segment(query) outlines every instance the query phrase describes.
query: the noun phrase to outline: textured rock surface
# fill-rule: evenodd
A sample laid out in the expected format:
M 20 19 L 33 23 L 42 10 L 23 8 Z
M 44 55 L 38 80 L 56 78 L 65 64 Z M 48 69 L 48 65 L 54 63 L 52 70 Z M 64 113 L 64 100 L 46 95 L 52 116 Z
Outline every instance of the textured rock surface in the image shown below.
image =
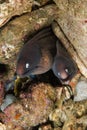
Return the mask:
M 86 130 L 87 128 L 87 120 L 86 122 L 87 118 L 87 115 L 85 115 L 87 112 L 87 108 L 86 110 L 87 105 L 87 101 L 79 102 L 75 102 L 68 100 L 70 101 L 65 102 L 62 106 L 57 109 L 54 110 L 50 115 L 50 120 L 54 121 L 53 122 L 55 127 L 59 129 L 60 128 L 62 128 L 62 130 Z
M 52 0 L 36 0 L 34 1 L 38 2 L 41 6 L 49 2 L 52 2 Z
M 0 27 L 6 24 L 9 20 L 10 18 L 11 20 L 11 17 L 16 15 L 20 15 L 27 12 L 31 12 L 32 7 L 33 3 L 33 0 L 21 0 L 23 1 L 19 0 L 7 0 L 9 1 L 5 1 L 1 3 L 0 4 Z
M 19 102 L 14 103 L 6 108 L 4 111 L 4 112 L 7 117 L 5 119 L 4 117 L 4 122 L 6 123 L 8 130 L 12 130 L 13 125 L 14 126 L 16 127 L 20 126 L 25 128 L 25 129 L 29 127 L 38 125 L 38 124 L 46 122 L 50 113 L 53 109 L 54 107 L 54 103 L 56 96 L 55 90 L 48 84 L 41 83 L 39 84 L 34 84 L 30 86 L 28 86 L 32 89 L 30 91 L 30 89 L 25 93 L 23 92 L 20 94 L 21 100 L 17 101 Z M 12 126 L 9 125 L 11 124 Z M 10 129 L 8 128 L 11 127 Z
M 4 124 L 0 123 L 0 130 L 6 130 L 6 126 Z
M 74 101 L 78 101 L 85 100 L 87 99 L 87 80 L 80 80 L 77 84 L 75 90 L 75 92 Z

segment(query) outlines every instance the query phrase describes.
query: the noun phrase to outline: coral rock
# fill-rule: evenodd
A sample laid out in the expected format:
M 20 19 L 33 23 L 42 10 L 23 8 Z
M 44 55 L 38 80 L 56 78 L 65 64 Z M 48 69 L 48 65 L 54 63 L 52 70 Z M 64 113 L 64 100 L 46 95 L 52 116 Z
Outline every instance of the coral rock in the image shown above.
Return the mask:
M 54 102 L 56 97 L 55 90 L 48 84 L 40 83 L 38 84 L 31 84 L 33 85 L 29 86 L 29 90 L 25 93 L 22 92 L 20 95 L 21 99 L 9 106 L 4 110 L 4 112 L 7 117 L 8 118 L 4 119 L 5 122 L 8 127 L 9 127 L 9 123 L 10 124 L 17 126 L 20 126 L 25 128 L 38 125 L 38 124 L 46 122 L 50 113 L 53 110 L 54 106 Z M 26 95 L 24 96 L 21 95 Z M 30 89 L 31 87 L 31 91 Z

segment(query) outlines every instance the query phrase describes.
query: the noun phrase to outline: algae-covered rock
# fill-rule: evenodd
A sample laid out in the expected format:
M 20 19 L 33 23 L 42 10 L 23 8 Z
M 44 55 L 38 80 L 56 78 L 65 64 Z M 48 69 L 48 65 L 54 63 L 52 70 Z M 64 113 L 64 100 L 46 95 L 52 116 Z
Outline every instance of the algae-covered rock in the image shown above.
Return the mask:
M 7 117 L 3 119 L 5 123 L 7 126 L 8 130 L 13 130 L 11 128 L 14 126 L 20 126 L 26 128 L 33 126 L 35 126 L 41 123 L 43 123 L 47 121 L 48 119 L 49 114 L 50 114 L 54 107 L 54 103 L 56 96 L 55 89 L 53 88 L 48 84 L 42 83 L 37 83 L 39 84 L 34 84 L 30 85 L 28 90 L 26 91 L 28 92 L 22 92 L 20 93 L 20 97 L 21 99 L 9 106 L 4 110 L 4 113 Z M 12 124 L 12 127 L 9 129 L 9 124 Z
M 31 12 L 31 11 L 33 4 L 33 0 L 21 0 L 23 1 L 19 0 L 18 1 L 16 0 L 10 0 L 6 1 L 7 0 L 3 1 L 0 3 L 0 27 L 6 24 L 9 20 L 9 18 L 10 20 L 12 16 L 20 15 L 27 12 Z

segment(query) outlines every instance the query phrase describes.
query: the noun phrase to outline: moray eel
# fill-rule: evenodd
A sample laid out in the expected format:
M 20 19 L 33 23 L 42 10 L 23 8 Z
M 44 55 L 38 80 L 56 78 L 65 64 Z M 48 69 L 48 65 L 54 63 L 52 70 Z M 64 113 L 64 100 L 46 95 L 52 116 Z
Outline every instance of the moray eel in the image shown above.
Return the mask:
M 52 64 L 53 64 L 54 57 L 56 54 L 56 44 L 57 38 L 52 31 L 51 27 L 46 27 L 48 28 L 43 29 L 39 32 L 32 38 L 25 43 L 19 54 L 17 61 L 16 71 L 17 75 L 21 76 L 19 77 L 24 77 L 28 76 L 33 75 L 41 74 L 46 72 L 52 68 Z
M 62 81 L 67 81 L 71 80 L 76 73 L 77 71 L 77 65 L 76 64 L 73 60 L 70 55 L 67 51 L 63 46 L 60 40 L 57 40 L 56 44 L 57 50 L 57 54 L 56 54 L 52 68 L 53 71 L 56 77 L 58 77 L 58 79 L 60 79 Z

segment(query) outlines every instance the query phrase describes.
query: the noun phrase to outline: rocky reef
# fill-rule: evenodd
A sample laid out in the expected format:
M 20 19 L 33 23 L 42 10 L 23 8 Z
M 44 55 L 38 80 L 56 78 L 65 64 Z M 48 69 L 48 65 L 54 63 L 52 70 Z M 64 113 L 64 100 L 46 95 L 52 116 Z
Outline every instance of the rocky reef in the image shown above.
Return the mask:
M 86 23 L 87 23 L 86 17 L 87 13 L 87 7 L 86 9 L 87 1 L 85 0 L 64 0 L 66 1 L 60 0 L 22 0 L 24 1 L 18 0 L 1 0 L 0 3 L 0 130 L 87 130 L 87 47 L 86 38 L 87 27 Z M 78 68 L 76 75 L 70 80 L 65 82 L 61 82 L 54 74 L 51 70 L 43 74 L 37 75 L 30 75 L 27 77 L 20 78 L 16 73 L 17 58 L 19 54 L 20 50 L 26 43 L 27 39 L 31 39 L 31 37 L 38 33 L 41 29 L 48 27 L 49 25 L 52 29 L 54 34 L 63 44 L 69 54 L 76 64 Z

